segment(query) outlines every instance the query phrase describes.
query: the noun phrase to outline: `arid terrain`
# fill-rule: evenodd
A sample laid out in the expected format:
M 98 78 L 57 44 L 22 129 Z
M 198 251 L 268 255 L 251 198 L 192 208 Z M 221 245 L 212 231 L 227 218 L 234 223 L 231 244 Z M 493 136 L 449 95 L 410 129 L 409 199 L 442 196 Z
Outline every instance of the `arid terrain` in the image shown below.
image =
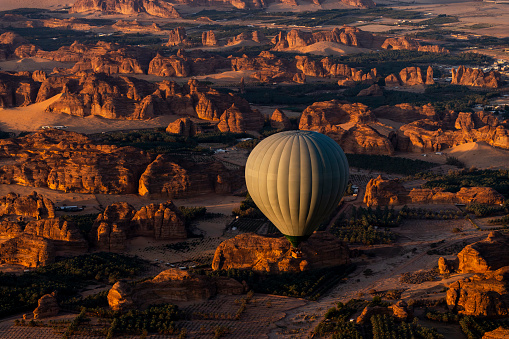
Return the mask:
M 328 0 L 53 0 L 21 1 L 1 0 L 0 5 L 0 338 L 427 338 L 509 339 L 509 4 L 501 1 L 418 0 L 414 1 Z M 245 187 L 246 162 L 254 147 L 276 133 L 295 130 L 324 133 L 343 149 L 349 164 L 349 180 L 344 197 L 310 237 L 295 248 L 258 208 Z

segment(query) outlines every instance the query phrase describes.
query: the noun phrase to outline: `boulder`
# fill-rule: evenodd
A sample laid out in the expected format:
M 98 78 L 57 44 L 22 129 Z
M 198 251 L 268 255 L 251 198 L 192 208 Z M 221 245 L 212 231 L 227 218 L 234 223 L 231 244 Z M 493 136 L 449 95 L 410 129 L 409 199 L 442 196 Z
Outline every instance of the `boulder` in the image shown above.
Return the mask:
M 55 296 L 55 291 L 54 293 L 43 295 L 38 301 L 38 307 L 33 311 L 34 319 L 36 320 L 48 318 L 56 316 L 59 312 L 60 308 L 58 304 L 57 300 Z
M 271 273 L 292 272 L 298 272 L 306 270 L 344 265 L 349 263 L 349 253 L 348 246 L 326 232 L 315 232 L 308 240 L 301 245 L 302 256 L 298 257 L 292 256 L 290 241 L 283 237 L 275 238 L 266 237 L 253 234 L 242 234 L 228 240 L 223 241 L 218 247 L 215 252 L 212 267 L 215 270 L 242 269 L 248 269 L 256 271 Z
M 221 116 L 217 127 L 221 132 L 242 133 L 248 131 L 259 131 L 263 126 L 264 121 L 263 117 L 259 111 L 255 110 L 245 113 L 241 111 L 234 103 L 229 109 L 225 110 Z
M 228 295 L 236 295 L 244 293 L 244 285 L 233 279 L 225 277 L 210 277 L 196 274 L 174 268 L 162 272 L 154 278 L 134 285 L 121 281 L 117 282 L 108 293 L 108 302 L 111 309 L 117 311 L 125 311 L 131 309 L 142 309 L 152 304 L 171 303 L 178 303 L 194 301 L 202 301 L 207 300 L 219 294 Z
M 399 180 L 384 180 L 380 175 L 375 179 L 371 179 L 367 184 L 363 202 L 368 206 L 405 205 L 408 201 L 408 192 L 399 182 Z

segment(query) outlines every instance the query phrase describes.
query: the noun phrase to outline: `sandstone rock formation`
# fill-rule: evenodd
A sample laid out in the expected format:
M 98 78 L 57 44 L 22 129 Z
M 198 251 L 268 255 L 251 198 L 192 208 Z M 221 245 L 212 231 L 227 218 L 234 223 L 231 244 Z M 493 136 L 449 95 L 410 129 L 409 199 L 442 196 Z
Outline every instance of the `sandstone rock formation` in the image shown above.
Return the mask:
M 383 91 L 382 90 L 378 84 L 374 84 L 369 87 L 360 91 L 357 95 L 358 96 L 381 96 L 383 95 Z
M 188 302 L 191 301 L 203 301 L 219 294 L 226 295 L 236 295 L 244 293 L 244 286 L 240 283 L 233 279 L 225 277 L 210 277 L 199 275 L 173 268 L 162 272 L 153 279 L 144 281 L 133 286 L 126 282 L 120 281 L 116 283 L 108 293 L 108 301 L 110 308 L 116 311 L 125 311 L 131 309 L 141 309 L 146 307 L 151 304 Z
M 382 106 L 377 108 L 372 111 L 376 118 L 381 119 L 387 119 L 392 120 L 397 122 L 408 123 L 423 119 L 428 119 L 435 120 L 437 113 L 432 105 L 428 104 L 421 107 L 404 103 L 393 106 Z
M 386 86 L 404 86 L 425 85 L 429 85 L 434 84 L 433 75 L 433 70 L 430 65 L 427 70 L 426 75 L 422 72 L 420 67 L 407 67 L 400 71 L 401 72 L 397 75 L 392 74 L 386 77 L 385 80 Z
M 208 30 L 210 31 L 203 32 L 202 35 L 202 45 L 205 46 L 217 46 L 218 44 L 215 34 L 212 30 Z
M 231 107 L 224 111 L 217 126 L 220 131 L 222 132 L 241 133 L 247 131 L 258 131 L 263 127 L 264 121 L 263 117 L 259 111 L 254 110 L 250 113 L 243 113 L 234 103 Z
M 486 239 L 467 245 L 458 255 L 458 273 L 485 273 L 495 271 L 505 266 L 509 266 L 509 238 L 508 236 L 495 231 L 490 233 Z
M 58 304 L 57 300 L 55 296 L 55 291 L 54 293 L 43 295 L 38 301 L 38 307 L 33 311 L 34 319 L 39 320 L 37 319 L 42 319 L 56 316 L 59 312 L 60 308 Z
M 21 223 L 11 221 L 7 220 L 3 220 L 1 221 L 0 222 L 0 237 L 5 238 L 10 238 L 8 239 L 14 238 L 21 235 L 22 234 L 24 229 Z
M 281 110 L 277 109 L 275 109 L 270 118 L 270 123 L 272 128 L 286 130 L 293 128 L 290 120 Z
M 28 43 L 24 38 L 19 35 L 12 32 L 6 32 L 0 35 L 0 61 L 3 61 L 13 57 L 17 48 Z
M 375 3 L 371 0 L 341 0 L 341 2 L 347 5 L 359 8 L 372 8 L 376 7 Z
M 19 75 L 19 76 L 4 72 L 0 72 L 0 108 L 4 108 L 22 106 L 26 106 L 35 102 L 36 102 L 37 95 L 40 85 L 31 78 L 31 76 Z
M 92 226 L 91 237 L 92 242 L 97 249 L 111 251 L 120 251 L 125 249 L 127 239 L 137 236 L 143 236 L 152 237 L 157 240 L 161 239 L 165 240 L 170 239 L 183 239 L 187 238 L 187 233 L 184 219 L 179 209 L 170 201 L 162 204 L 151 204 L 141 208 L 138 212 L 130 205 L 124 202 L 112 204 L 108 206 L 103 213 L 99 215 Z
M 167 199 L 179 198 L 208 193 L 216 193 L 221 194 L 230 193 L 243 186 L 243 172 L 241 169 L 237 170 L 229 170 L 220 162 L 210 159 L 201 159 L 194 161 L 188 158 L 170 156 L 165 154 L 161 154 L 148 166 L 140 178 L 138 192 L 141 196 L 157 198 L 169 198 Z M 208 171 L 202 171 L 205 167 Z
M 165 132 L 172 134 L 176 134 L 181 135 L 187 137 L 192 137 L 196 135 L 201 133 L 201 129 L 199 125 L 189 118 L 180 118 L 173 122 L 168 125 Z
M 22 234 L 22 235 L 8 240 L 0 244 L 0 264 L 12 264 L 21 265 L 27 267 L 35 267 L 42 266 L 53 263 L 55 258 L 55 250 L 51 241 L 31 234 Z
M 461 314 L 474 316 L 491 317 L 509 316 L 509 266 L 505 266 L 495 271 L 483 274 L 477 274 L 471 278 L 455 282 L 450 285 L 446 295 L 446 302 L 449 307 Z
M 186 31 L 184 27 L 178 27 L 170 31 L 169 37 L 168 41 L 166 45 L 169 46 L 173 46 L 186 45 L 190 43 L 187 40 L 187 35 Z
M 181 18 L 179 14 L 171 4 L 162 0 L 77 0 L 68 12 L 71 13 L 79 13 L 93 11 L 99 11 L 108 14 L 113 14 L 136 15 L 139 13 L 146 13 L 150 15 L 165 18 Z
M 500 327 L 492 331 L 486 332 L 485 333 L 482 338 L 483 339 L 504 339 L 509 337 L 509 329 L 502 327 Z
M 273 49 L 277 51 L 282 51 L 287 49 L 291 49 L 308 46 L 318 42 L 325 41 L 338 43 L 350 46 L 369 48 L 379 48 L 385 38 L 381 36 L 376 36 L 368 32 L 363 31 L 358 28 L 344 25 L 342 28 L 335 28 L 331 31 L 306 32 L 294 29 L 287 33 L 280 32 L 272 41 L 275 46 Z
M 46 187 L 57 190 L 87 193 L 125 194 L 138 192 L 138 178 L 151 161 L 150 155 L 131 147 L 119 147 L 107 145 L 96 145 L 87 137 L 78 133 L 59 130 L 47 129 L 20 138 L 0 140 L 0 154 L 2 158 L 12 160 L 12 163 L 0 167 L 0 182 L 4 184 L 17 184 L 35 187 Z M 33 206 L 41 207 L 39 202 Z
M 26 234 L 30 234 L 38 236 L 51 241 L 57 255 L 63 256 L 79 254 L 86 252 L 88 249 L 88 244 L 81 234 L 77 226 L 73 223 L 59 218 L 53 219 L 46 219 L 35 221 L 30 221 L 26 226 L 24 232 Z
M 258 43 L 265 43 L 267 40 L 264 34 L 258 31 L 254 31 L 252 32 L 243 32 L 236 36 L 232 38 L 228 39 L 227 44 L 229 46 L 237 44 L 243 41 L 252 41 Z
M 264 237 L 254 234 L 242 234 L 228 240 L 223 241 L 216 250 L 212 264 L 213 270 L 242 269 L 250 269 L 256 271 L 273 273 L 288 272 L 297 272 L 312 269 L 337 266 L 349 263 L 348 247 L 336 238 L 325 232 L 315 232 L 308 240 L 301 245 L 302 257 L 296 258 L 292 256 L 290 242 L 283 237 L 277 238 Z
M 504 197 L 499 193 L 490 187 L 462 187 L 458 193 L 445 192 L 442 188 L 427 189 L 423 188 L 415 188 L 410 191 L 406 190 L 397 180 L 385 180 L 380 176 L 375 179 L 371 179 L 366 187 L 364 199 L 364 203 L 371 206 L 402 205 L 412 203 L 424 204 L 437 203 L 459 203 L 468 204 L 475 203 L 497 205 L 504 202 Z
M 391 50 L 391 49 L 398 50 L 414 50 L 423 52 L 444 53 L 450 53 L 447 49 L 437 45 L 422 45 L 417 41 L 413 39 L 406 37 L 399 37 L 397 38 L 387 38 L 381 46 L 381 48 Z
M 496 120 L 488 120 L 482 121 L 475 117 L 480 113 L 463 113 L 458 116 L 460 120 L 452 126 L 445 121 L 435 121 L 428 119 L 423 119 L 401 126 L 398 133 L 398 148 L 402 151 L 422 152 L 433 151 L 437 151 L 465 143 L 472 142 L 485 142 L 492 146 L 509 149 L 509 130 L 503 125 L 499 125 Z M 470 120 L 477 121 L 479 128 L 470 129 L 472 126 L 470 122 L 466 122 L 466 118 L 470 115 Z M 454 129 L 454 125 L 461 128 L 461 130 Z M 468 127 L 463 129 L 463 126 Z
M 399 180 L 384 180 L 380 174 L 376 179 L 370 179 L 366 187 L 364 198 L 363 202 L 368 206 L 404 205 L 408 200 L 408 191 L 399 182 Z
M 501 76 L 499 72 L 495 71 L 484 72 L 480 69 L 467 68 L 461 64 L 457 70 L 453 68 L 452 71 L 452 79 L 451 84 L 455 84 L 469 86 L 488 88 L 498 88 L 501 83 Z
M 311 130 L 326 134 L 340 144 L 344 151 L 348 153 L 387 154 L 392 154 L 394 151 L 393 145 L 387 136 L 382 135 L 367 124 L 377 122 L 376 118 L 366 105 L 358 103 L 352 104 L 335 100 L 323 102 L 317 102 L 305 109 L 301 116 L 299 124 L 299 129 L 304 130 Z
M 0 198 L 0 216 L 12 214 L 22 216 L 28 216 L 38 220 L 42 218 L 54 218 L 55 209 L 52 201 L 34 191 L 29 195 L 25 196 L 21 196 L 15 193 L 10 193 L 5 196 Z
M 370 321 L 371 317 L 375 315 L 387 315 L 392 316 L 397 319 L 401 321 L 407 321 L 414 317 L 412 313 L 408 308 L 407 303 L 403 300 L 399 300 L 398 302 L 388 307 L 378 306 L 366 306 L 361 313 L 356 319 L 356 324 L 363 324 Z

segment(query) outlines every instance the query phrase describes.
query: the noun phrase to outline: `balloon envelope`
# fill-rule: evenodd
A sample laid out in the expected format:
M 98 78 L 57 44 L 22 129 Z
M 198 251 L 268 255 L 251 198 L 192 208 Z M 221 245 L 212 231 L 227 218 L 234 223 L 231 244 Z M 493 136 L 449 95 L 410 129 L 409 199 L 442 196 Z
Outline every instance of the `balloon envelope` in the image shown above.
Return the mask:
M 263 140 L 253 149 L 246 163 L 245 174 L 247 189 L 253 200 L 266 217 L 296 246 L 300 241 L 308 238 L 326 217 L 335 209 L 342 197 L 346 188 L 349 176 L 347 159 L 340 146 L 332 139 L 320 133 L 309 131 L 288 131 L 275 134 Z

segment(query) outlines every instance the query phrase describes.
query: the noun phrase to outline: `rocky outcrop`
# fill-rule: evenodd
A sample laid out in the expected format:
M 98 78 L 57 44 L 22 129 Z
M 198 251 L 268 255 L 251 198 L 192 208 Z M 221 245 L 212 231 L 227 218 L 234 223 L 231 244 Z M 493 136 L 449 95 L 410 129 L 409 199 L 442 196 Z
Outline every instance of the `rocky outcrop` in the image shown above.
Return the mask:
M 386 180 L 379 176 L 375 179 L 371 179 L 366 187 L 364 199 L 364 203 L 371 206 L 402 205 L 412 203 L 424 204 L 437 203 L 459 203 L 466 204 L 477 203 L 482 204 L 497 205 L 504 202 L 504 197 L 491 187 L 463 187 L 456 193 L 446 192 L 441 188 L 426 189 L 424 188 L 415 188 L 409 191 L 402 186 L 397 179 L 393 180 Z
M 382 135 L 367 124 L 377 122 L 376 118 L 366 105 L 358 103 L 352 104 L 335 100 L 323 102 L 317 102 L 305 109 L 301 116 L 299 124 L 299 129 L 304 130 L 313 130 L 327 135 L 336 141 L 342 147 L 345 152 L 350 153 L 385 154 L 392 154 L 394 150 L 393 146 L 388 137 Z
M 386 77 L 385 80 L 386 86 L 403 86 L 426 85 L 430 85 L 434 84 L 433 75 L 433 70 L 430 65 L 427 70 L 426 75 L 422 72 L 420 67 L 407 67 L 400 71 L 399 75 L 392 74 Z
M 173 46 L 188 45 L 189 43 L 187 40 L 187 35 L 186 31 L 184 27 L 178 27 L 170 31 L 168 41 L 166 45 L 169 46 Z
M 6 60 L 11 58 L 16 55 L 16 49 L 24 45 L 27 45 L 28 43 L 24 38 L 19 35 L 12 32 L 6 32 L 1 34 L 0 35 L 0 61 Z
M 138 212 L 130 205 L 124 202 L 112 204 L 108 206 L 103 213 L 99 215 L 92 226 L 91 237 L 92 242 L 97 249 L 117 252 L 125 249 L 127 239 L 138 236 L 142 236 L 151 237 L 158 240 L 179 239 L 183 239 L 187 238 L 187 233 L 184 218 L 178 208 L 170 201 L 160 204 L 151 204 L 141 208 Z
M 500 327 L 492 331 L 486 332 L 485 332 L 482 338 L 483 339 L 504 339 L 509 337 L 509 329 L 502 327 Z
M 509 236 L 496 232 L 490 232 L 487 238 L 466 246 L 458 255 L 459 264 L 458 265 L 458 273 L 485 273 L 495 271 L 505 266 L 509 266 Z
M 290 120 L 281 110 L 277 109 L 271 114 L 270 121 L 271 127 L 276 129 L 287 130 L 292 128 L 292 124 Z
M 452 71 L 452 79 L 451 84 L 456 84 L 461 85 L 478 87 L 487 88 L 496 88 L 500 87 L 501 83 L 501 76 L 499 72 L 495 71 L 484 72 L 480 69 L 467 68 L 462 65 L 457 70 L 453 68 Z
M 15 193 L 10 193 L 5 196 L 0 198 L 0 216 L 9 215 L 11 214 L 21 216 L 26 216 L 34 218 L 38 220 L 42 218 L 54 218 L 55 210 L 53 202 L 47 198 L 34 191 L 30 194 L 26 196 L 21 196 Z
M 187 234 L 184 217 L 178 208 L 170 201 L 160 204 L 151 204 L 143 207 L 138 211 L 135 214 L 131 221 L 131 226 L 135 228 L 134 232 L 137 235 L 152 237 L 157 240 L 179 239 L 183 239 L 187 238 Z
M 77 0 L 68 12 L 71 13 L 80 13 L 92 11 L 97 11 L 110 14 L 136 15 L 140 13 L 145 13 L 154 16 L 165 18 L 181 18 L 179 14 L 171 4 L 162 0 Z
M 162 272 L 154 278 L 134 285 L 121 281 L 117 282 L 108 293 L 108 301 L 110 308 L 116 311 L 125 311 L 131 309 L 142 309 L 152 304 L 169 303 L 176 303 L 207 300 L 217 295 L 236 295 L 244 293 L 244 285 L 233 279 L 225 277 L 210 277 L 196 274 L 174 268 Z
M 256 111 L 251 109 L 247 101 L 237 96 L 229 94 L 223 94 L 194 80 L 189 80 L 187 85 L 181 86 L 174 82 L 166 81 L 155 83 L 123 76 L 116 77 L 99 74 L 80 73 L 72 76 L 60 77 L 58 82 L 54 77 L 49 78 L 42 84 L 37 100 L 41 101 L 61 91 L 61 97 L 46 108 L 47 113 L 61 113 L 79 116 L 97 115 L 110 119 L 149 119 L 161 115 L 170 115 L 174 114 L 192 116 L 207 120 L 218 120 L 223 113 L 234 105 L 247 123 L 247 127 L 252 127 L 253 118 L 262 116 Z
M 374 84 L 369 87 L 360 91 L 357 95 L 357 96 L 361 97 L 362 96 L 381 96 L 383 95 L 383 91 L 378 84 Z
M 375 179 L 371 179 L 367 184 L 363 202 L 368 206 L 376 206 L 399 205 L 404 205 L 408 200 L 408 191 L 399 182 L 399 180 L 384 180 L 380 175 Z
M 437 113 L 434 107 L 430 104 L 425 105 L 421 107 L 412 105 L 410 104 L 404 103 L 393 106 L 382 106 L 377 108 L 372 111 L 376 118 L 381 119 L 387 119 L 392 120 L 397 122 L 408 123 L 423 119 L 429 119 L 433 120 L 437 117 Z
M 477 274 L 470 278 L 452 283 L 446 293 L 446 301 L 449 308 L 454 310 L 461 314 L 474 316 L 491 317 L 509 316 L 509 266 L 505 266 L 495 271 L 482 274 Z
M 30 74 L 14 75 L 4 72 L 0 72 L 0 108 L 4 108 L 26 106 L 36 102 L 37 95 L 40 85 L 31 78 Z
M 137 193 L 138 188 L 138 178 L 151 161 L 151 156 L 141 151 L 131 147 L 119 147 L 108 145 L 96 145 L 88 137 L 74 132 L 52 129 L 37 132 L 20 138 L 0 140 L 0 156 L 4 159 L 9 159 L 11 163 L 0 167 L 0 184 L 16 184 L 35 187 L 42 187 L 69 192 L 119 194 Z M 29 198 L 34 207 L 41 208 L 40 199 Z
M 370 321 L 371 317 L 378 315 L 387 315 L 392 316 L 397 319 L 401 321 L 407 321 L 412 320 L 413 316 L 412 312 L 408 308 L 407 303 L 403 300 L 399 300 L 398 302 L 388 307 L 378 306 L 366 306 L 361 313 L 356 319 L 356 324 L 364 324 Z
M 148 74 L 155 75 L 163 77 L 186 77 L 190 75 L 190 68 L 187 62 L 183 59 L 176 56 L 164 57 L 158 54 L 155 58 L 151 60 L 149 66 L 148 70 Z
M 275 46 L 272 50 L 280 51 L 302 47 L 305 47 L 321 41 L 333 42 L 345 45 L 367 48 L 379 48 L 385 38 L 380 36 L 376 36 L 368 32 L 363 31 L 356 27 L 345 26 L 339 28 L 335 28 L 331 31 L 327 31 L 307 32 L 294 29 L 287 33 L 280 32 L 272 41 Z
M 237 44 L 244 41 L 252 41 L 258 43 L 265 43 L 267 40 L 264 34 L 258 31 L 254 31 L 252 32 L 243 32 L 236 36 L 232 38 L 228 39 L 227 44 L 229 46 Z
M 446 113 L 443 119 L 438 119 L 437 116 L 415 121 L 400 127 L 397 138 L 398 148 L 402 151 L 413 151 L 418 152 L 437 151 L 465 143 L 472 142 L 485 142 L 492 146 L 509 149 L 509 131 L 505 125 L 499 123 L 498 119 L 488 112 L 477 112 L 473 113 L 461 112 L 459 114 L 451 113 Z
M 38 306 L 33 312 L 34 319 L 38 320 L 39 319 L 43 319 L 53 317 L 59 313 L 60 309 L 54 291 L 53 293 L 44 295 L 38 300 Z
M 291 272 L 298 272 L 311 269 L 344 265 L 349 263 L 349 251 L 347 246 L 336 238 L 325 232 L 315 232 L 309 239 L 300 246 L 303 255 L 299 257 L 292 256 L 291 246 L 290 242 L 283 237 L 277 238 L 272 238 L 261 236 L 254 234 L 242 234 L 228 240 L 223 241 L 216 250 L 212 264 L 213 270 L 244 269 L 249 269 L 255 271 L 272 273 Z
M 210 31 L 204 31 L 202 34 L 202 45 L 205 46 L 217 46 L 218 44 L 215 34 L 212 30 L 208 30 Z
M 22 223 L 15 222 L 7 220 L 4 220 L 0 221 L 0 237 L 5 238 L 14 238 L 21 235 L 22 234 L 24 229 L 22 225 Z
M 231 107 L 224 111 L 220 118 L 217 128 L 222 132 L 241 133 L 248 131 L 259 131 L 263 127 L 264 121 L 263 117 L 259 111 L 255 110 L 249 113 L 243 113 L 234 103 Z
M 201 128 L 199 125 L 189 118 L 180 118 L 173 122 L 168 125 L 165 132 L 172 134 L 176 134 L 187 137 L 192 137 L 196 135 L 202 133 Z
M 423 52 L 444 53 L 450 53 L 447 49 L 437 45 L 422 45 L 417 41 L 413 39 L 406 37 L 399 37 L 397 38 L 387 38 L 382 44 L 381 48 L 391 50 L 391 49 L 398 50 L 414 50 Z
M 46 219 L 35 221 L 30 221 L 25 228 L 24 233 L 38 236 L 50 240 L 52 242 L 57 255 L 63 256 L 80 254 L 86 252 L 88 249 L 88 244 L 81 234 L 77 226 L 73 223 L 59 218 L 53 219 Z
M 371 0 L 341 0 L 341 2 L 347 5 L 359 8 L 367 9 L 370 8 L 374 8 L 376 7 L 375 3 Z
M 55 258 L 55 250 L 51 241 L 31 234 L 22 234 L 22 235 L 8 240 L 0 244 L 0 264 L 10 264 L 21 265 L 27 267 L 33 267 L 44 266 L 53 263 Z
M 156 198 L 166 198 L 170 199 L 187 197 L 197 195 L 211 193 L 226 194 L 240 188 L 243 184 L 243 174 L 242 170 L 228 170 L 222 163 L 215 160 L 213 158 L 207 159 L 202 158 L 195 161 L 193 159 L 181 157 L 174 157 L 169 155 L 161 154 L 147 167 L 144 173 L 140 176 L 138 193 L 142 196 Z

